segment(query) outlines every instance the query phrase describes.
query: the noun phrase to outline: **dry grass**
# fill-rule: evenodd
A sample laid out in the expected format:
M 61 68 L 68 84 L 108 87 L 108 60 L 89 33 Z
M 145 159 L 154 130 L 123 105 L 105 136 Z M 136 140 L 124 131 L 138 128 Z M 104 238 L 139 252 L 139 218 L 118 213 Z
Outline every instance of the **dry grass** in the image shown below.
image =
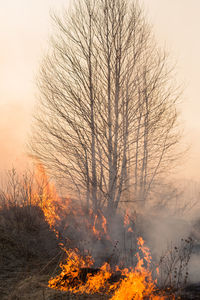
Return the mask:
M 29 299 L 28 297 L 22 298 L 23 293 L 27 296 L 26 292 L 20 293 L 21 288 L 18 288 L 18 284 L 31 276 L 31 277 L 35 274 L 39 274 L 44 267 L 47 275 L 55 268 L 57 261 L 52 259 L 54 257 L 60 253 L 60 249 L 54 232 L 51 231 L 45 220 L 42 211 L 37 207 L 6 206 L 0 210 L 0 289 L 0 299 Z M 12 298 L 9 298 L 12 291 L 17 291 Z M 32 292 L 32 287 L 30 290 L 30 295 Z M 34 299 L 43 299 L 37 297 Z M 20 296 L 17 295 L 19 290 Z M 38 278 L 38 282 L 40 282 L 40 278 Z
M 58 291 L 53 290 L 47 287 L 47 283 L 49 278 L 49 276 L 45 275 L 41 275 L 39 276 L 30 276 L 18 282 L 14 289 L 7 298 L 4 299 L 9 300 L 43 300 L 72 300 L 72 299 L 76 300 L 89 299 L 100 300 L 100 299 L 104 300 L 108 299 L 108 296 L 104 295 L 77 295 L 64 292 Z

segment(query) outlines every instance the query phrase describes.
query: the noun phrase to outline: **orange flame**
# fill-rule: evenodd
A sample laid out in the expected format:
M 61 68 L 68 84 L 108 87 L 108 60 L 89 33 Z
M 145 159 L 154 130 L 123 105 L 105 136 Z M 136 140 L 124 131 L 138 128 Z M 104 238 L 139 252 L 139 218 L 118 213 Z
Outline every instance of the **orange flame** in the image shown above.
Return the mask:
M 102 227 L 103 229 L 105 234 L 107 235 L 107 221 L 104 215 L 102 213 L 102 221 L 103 219 L 102 223 Z
M 54 228 L 56 222 L 60 219 L 57 212 L 56 207 L 60 200 L 59 196 L 57 194 L 55 186 L 51 183 L 48 177 L 42 164 L 38 162 L 37 166 L 35 176 L 39 189 L 39 193 L 38 191 L 34 193 L 34 202 L 38 204 L 41 208 L 43 211 L 46 221 L 50 224 L 50 228 Z
M 37 163 L 36 170 L 34 175 L 34 179 L 35 183 L 33 187 L 32 196 L 31 194 L 32 202 L 32 203 L 39 206 L 42 210 L 44 214 L 45 219 L 48 223 L 51 229 L 55 231 L 58 236 L 58 233 L 55 228 L 57 223 L 60 221 L 60 214 L 64 212 L 65 212 L 65 214 L 69 212 L 69 204 L 70 200 L 67 196 L 66 198 L 62 200 L 57 194 L 55 185 L 51 182 L 45 171 L 45 169 L 41 163 Z
M 100 240 L 101 239 L 100 235 L 100 231 L 96 229 L 96 225 L 98 217 L 96 214 L 95 216 L 93 228 L 93 232 L 96 237 Z
M 53 279 L 53 278 L 49 280 L 49 287 L 65 291 L 77 292 L 77 284 L 79 287 L 78 289 L 81 289 L 82 285 L 80 278 L 79 280 L 79 276 L 81 269 L 81 268 L 88 267 L 92 265 L 93 265 L 93 261 L 91 257 L 87 256 L 85 259 L 79 254 L 77 249 L 71 249 L 67 250 L 63 248 L 67 255 L 68 256 L 65 264 L 60 264 L 62 271 L 60 275 Z
M 93 276 L 90 274 L 88 274 L 88 276 L 86 284 L 79 289 L 79 292 L 83 293 L 92 294 L 97 293 L 103 291 L 105 291 L 106 285 L 108 285 L 108 281 L 112 274 L 110 266 L 108 263 L 105 263 L 100 269 L 100 270 L 97 274 Z
M 135 268 L 126 268 L 120 271 L 121 275 L 119 281 L 113 284 L 110 283 L 112 275 L 116 274 L 111 269 L 110 265 L 106 263 L 101 267 L 95 275 L 89 271 L 85 279 L 85 281 L 81 280 L 81 268 L 92 266 L 94 262 L 89 255 L 85 259 L 75 250 L 66 251 L 68 257 L 65 263 L 60 265 L 62 270 L 61 274 L 54 278 L 51 278 L 49 282 L 49 287 L 55 289 L 77 293 L 82 293 L 93 294 L 99 292 L 103 292 L 107 294 L 113 294 L 110 299 L 115 300 L 130 300 L 134 299 L 139 300 L 148 297 L 148 299 L 157 300 L 166 299 L 162 296 L 154 295 L 155 287 L 155 283 L 152 278 L 151 272 L 149 269 L 150 260 L 151 258 L 149 250 L 144 244 L 143 238 L 138 238 L 138 245 L 148 265 L 146 269 L 142 260 L 137 252 L 138 263 Z M 116 271 L 121 270 L 117 266 Z
M 99 215 L 95 215 L 94 222 L 93 226 L 92 227 L 93 232 L 95 236 L 96 236 L 98 240 L 101 240 L 102 236 L 104 236 L 108 239 L 110 239 L 107 231 L 107 221 L 104 215 L 99 211 Z
M 140 238 L 139 236 L 138 240 L 138 244 L 139 248 L 142 252 L 145 260 L 146 260 L 148 268 L 149 268 L 149 266 L 151 262 L 152 259 L 149 248 L 145 246 L 144 245 L 144 241 L 141 236 Z
M 63 248 L 67 256 L 66 262 L 60 264 L 61 271 L 60 275 L 50 279 L 48 286 L 53 289 L 72 292 L 75 293 L 82 293 L 91 294 L 103 292 L 111 295 L 111 300 L 136 300 L 148 298 L 148 299 L 157 300 L 166 299 L 165 296 L 154 295 L 156 287 L 156 281 L 152 280 L 152 275 L 150 269 L 151 257 L 149 249 L 145 245 L 141 236 L 138 240 L 138 247 L 144 258 L 140 258 L 139 252 L 136 255 L 138 261 L 135 268 L 126 268 L 121 270 L 117 265 L 114 272 L 108 263 L 104 263 L 100 269 L 93 269 L 90 267 L 94 265 L 94 259 L 89 255 L 85 257 L 81 256 L 77 249 L 68 249 Z M 41 185 L 41 193 L 35 192 L 34 197 L 35 203 L 39 205 L 43 211 L 45 217 L 51 228 L 55 230 L 56 222 L 60 220 L 60 217 L 58 211 L 58 204 L 62 202 L 56 192 L 55 186 L 49 182 L 49 178 L 46 174 L 43 166 L 39 164 L 36 172 L 37 180 Z M 92 228 L 94 234 L 99 240 L 103 237 L 109 238 L 107 227 L 107 221 L 104 215 L 100 212 L 93 218 L 93 212 L 90 212 L 91 216 L 94 221 Z M 133 232 L 133 231 L 130 225 L 130 218 L 127 212 L 124 219 L 124 225 L 128 227 L 128 232 Z M 112 284 L 112 276 L 115 276 L 115 272 L 119 272 L 120 276 L 118 281 Z
M 155 289 L 155 284 L 152 278 L 151 273 L 149 270 L 150 259 L 151 259 L 150 253 L 148 248 L 144 246 L 144 242 L 142 238 L 138 238 L 138 245 L 144 256 L 144 258 L 148 263 L 148 268 L 145 268 L 143 264 L 143 258 L 142 260 L 137 252 L 137 256 L 138 262 L 137 264 L 135 268 L 136 269 L 125 269 L 121 272 L 125 277 L 125 279 L 121 280 L 121 281 L 118 288 L 111 299 L 114 300 L 121 300 L 144 299 L 144 297 L 150 297 L 150 299 L 155 299 L 153 294 L 152 294 Z M 163 298 L 157 298 L 160 299 L 165 299 Z

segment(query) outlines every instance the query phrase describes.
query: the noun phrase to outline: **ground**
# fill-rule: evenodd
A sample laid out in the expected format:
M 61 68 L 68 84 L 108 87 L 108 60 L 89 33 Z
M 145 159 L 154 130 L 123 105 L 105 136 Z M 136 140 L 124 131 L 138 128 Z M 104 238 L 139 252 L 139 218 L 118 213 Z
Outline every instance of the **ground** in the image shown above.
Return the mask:
M 36 207 L 30 211 L 25 208 L 21 209 L 0 210 L 0 300 L 66 300 L 79 299 L 108 300 L 110 297 L 106 295 L 83 295 L 71 294 L 64 292 L 58 291 L 48 288 L 48 280 L 60 272 L 59 267 L 59 263 L 63 257 L 63 252 L 59 247 L 55 232 L 50 229 L 48 224 L 45 220 L 43 215 Z M 176 292 L 176 299 L 188 300 L 199 299 L 200 291 L 200 284 L 196 283 L 185 288 L 182 291 Z

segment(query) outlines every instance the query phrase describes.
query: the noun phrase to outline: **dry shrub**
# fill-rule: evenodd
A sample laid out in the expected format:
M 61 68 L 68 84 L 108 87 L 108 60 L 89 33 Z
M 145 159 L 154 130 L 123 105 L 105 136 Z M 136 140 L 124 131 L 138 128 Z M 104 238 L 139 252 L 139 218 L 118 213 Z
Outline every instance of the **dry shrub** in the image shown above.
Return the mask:
M 1 209 L 0 212 L 0 223 L 1 237 L 3 237 L 4 243 L 7 242 L 7 244 L 12 244 L 13 250 L 15 250 L 15 255 L 18 256 L 23 257 L 23 259 L 28 260 L 32 258 L 40 258 L 45 259 L 55 255 L 58 250 L 56 236 L 55 238 L 55 233 L 50 230 L 49 226 L 45 220 L 42 210 L 36 206 L 9 206 Z
M 171 244 L 167 249 L 165 253 L 161 256 L 159 264 L 160 274 L 160 283 L 163 288 L 169 288 L 178 290 L 185 287 L 187 283 L 189 274 L 188 271 L 188 267 L 192 252 L 193 248 L 193 241 L 191 237 L 186 238 L 188 239 L 181 239 L 179 245 L 175 246 L 171 243 Z
M 27 261 L 31 259 L 38 259 L 44 262 L 53 256 L 58 252 L 58 242 L 55 234 L 50 228 L 48 223 L 45 219 L 44 214 L 41 208 L 32 202 L 32 198 L 34 187 L 34 177 L 32 171 L 27 171 L 20 176 L 14 168 L 7 172 L 6 181 L 6 186 L 0 190 L 0 249 L 4 252 L 8 252 L 13 254 L 7 255 L 6 256 L 10 261 L 19 257 L 23 261 Z M 3 253 L 0 257 L 6 257 Z

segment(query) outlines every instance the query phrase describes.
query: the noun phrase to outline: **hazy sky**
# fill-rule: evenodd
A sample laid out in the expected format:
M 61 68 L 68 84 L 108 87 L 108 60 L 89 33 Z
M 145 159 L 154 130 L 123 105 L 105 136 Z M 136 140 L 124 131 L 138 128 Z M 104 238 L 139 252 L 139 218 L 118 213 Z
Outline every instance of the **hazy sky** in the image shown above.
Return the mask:
M 21 164 L 23 160 L 27 135 L 29 131 L 32 112 L 36 95 L 35 79 L 41 58 L 48 46 L 48 36 L 51 30 L 51 21 L 49 15 L 50 9 L 62 9 L 62 5 L 69 2 L 66 0 L 0 0 L 0 111 L 1 115 L 0 122 L 0 169 L 10 168 L 13 165 Z M 146 10 L 148 17 L 153 25 L 158 42 L 166 45 L 173 59 L 177 60 L 177 79 L 180 83 L 184 81 L 185 85 L 185 90 L 183 99 L 181 120 L 183 120 L 185 131 L 185 141 L 191 144 L 191 151 L 182 174 L 183 177 L 195 177 L 198 181 L 200 178 L 200 160 L 199 156 L 200 146 L 200 106 L 199 91 L 200 69 L 200 0 L 143 0 L 143 4 Z

